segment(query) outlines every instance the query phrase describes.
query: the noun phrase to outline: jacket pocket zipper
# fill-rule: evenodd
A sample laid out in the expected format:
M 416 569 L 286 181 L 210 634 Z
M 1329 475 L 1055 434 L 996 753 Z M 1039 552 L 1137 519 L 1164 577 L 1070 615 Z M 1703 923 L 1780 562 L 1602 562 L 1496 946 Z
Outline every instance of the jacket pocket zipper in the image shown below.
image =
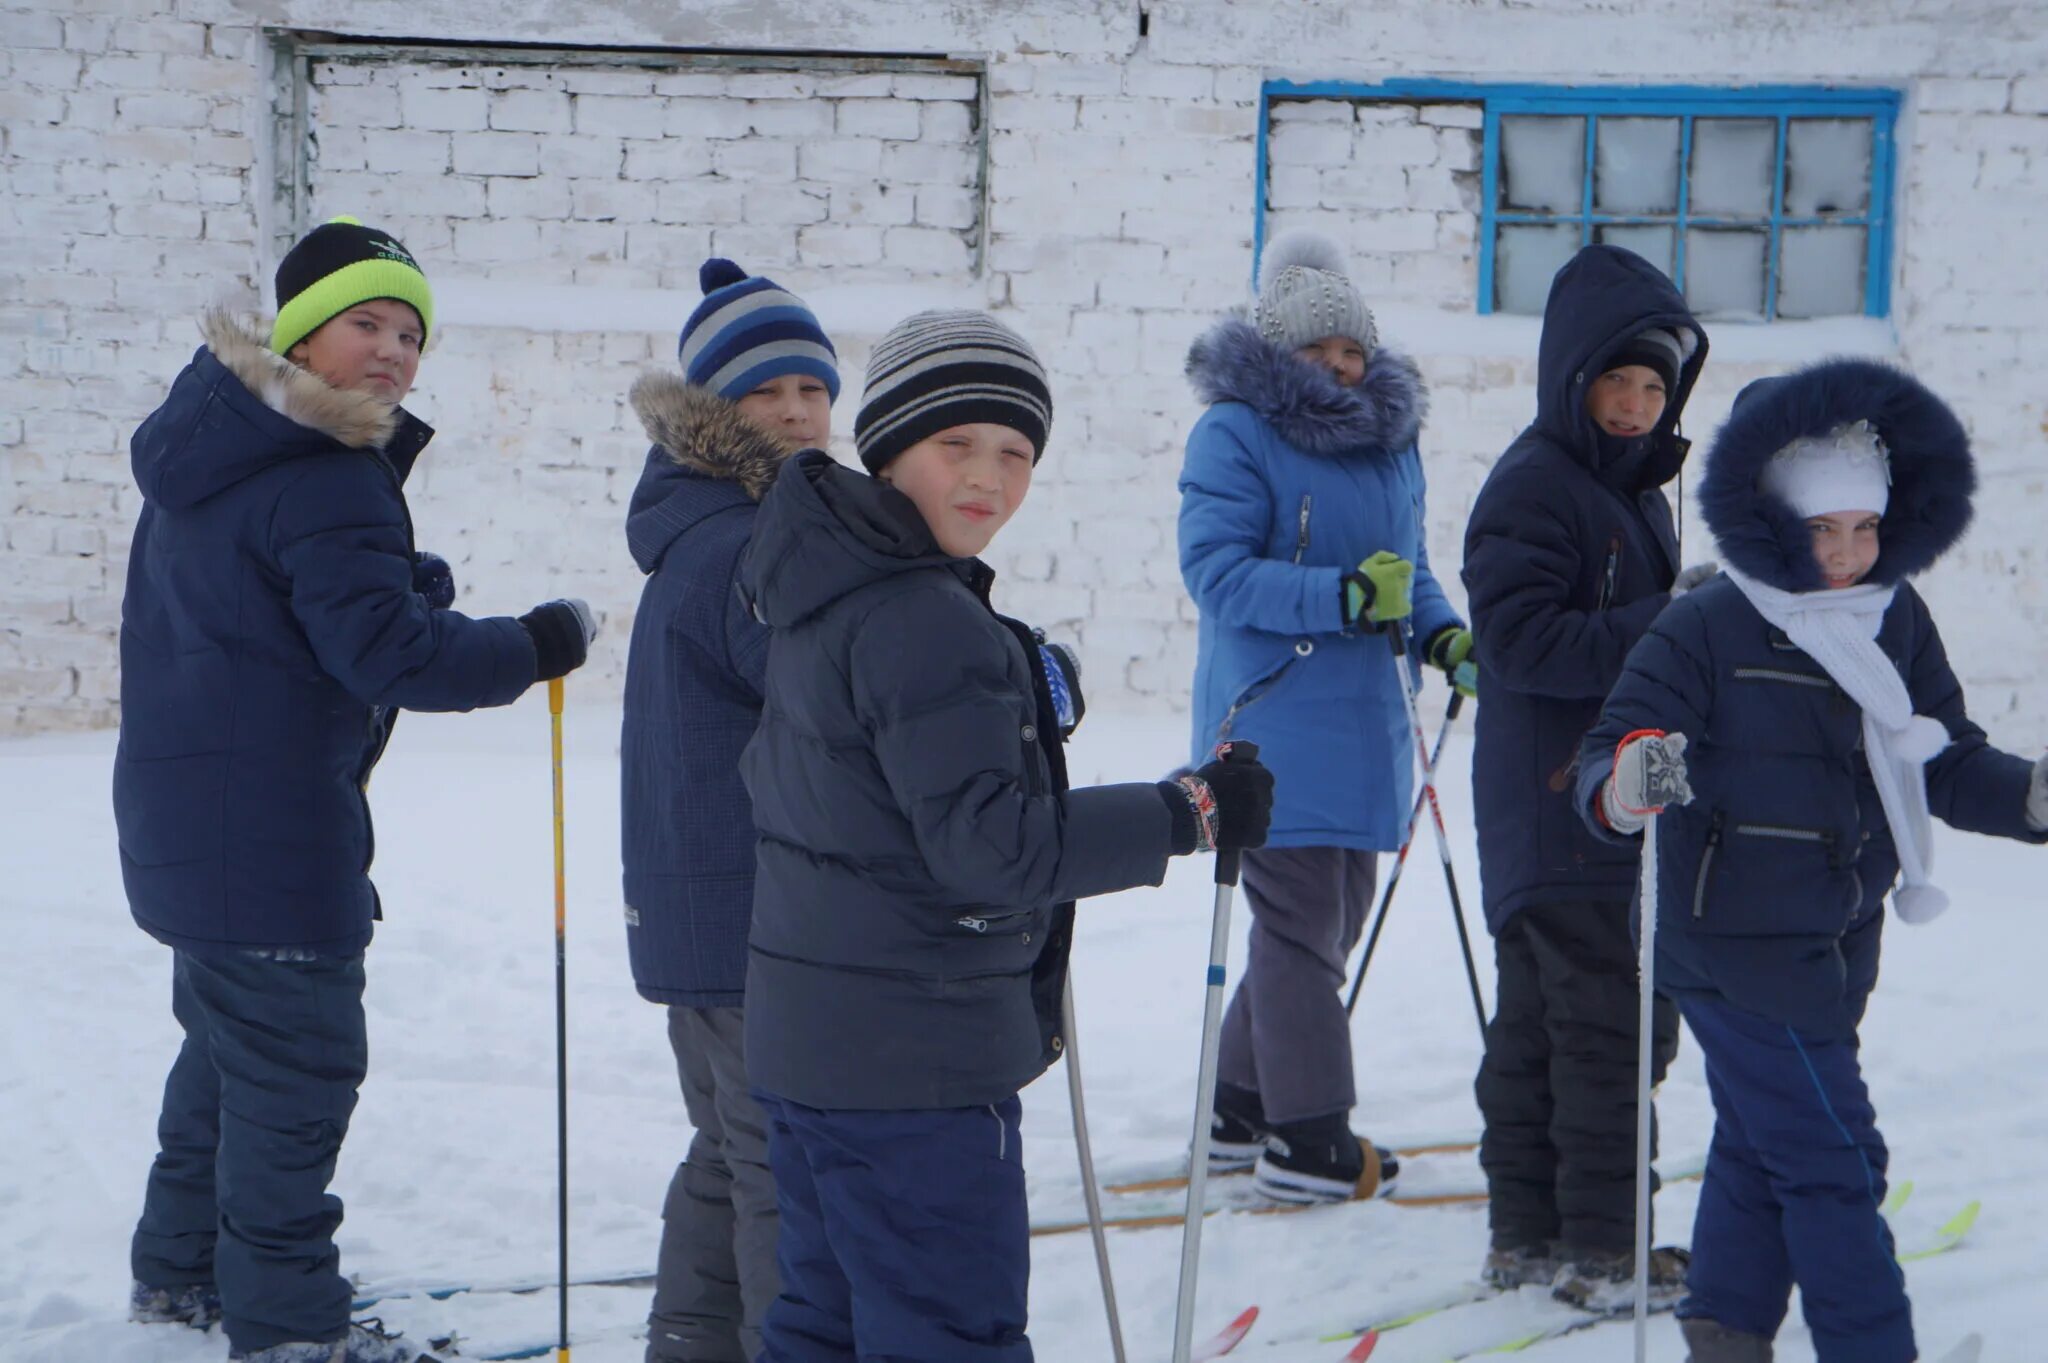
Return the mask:
M 1609 550 L 1602 573 L 1602 579 L 1595 609 L 1603 611 L 1609 608 L 1613 600 L 1617 587 L 1619 560 L 1622 548 L 1622 536 L 1616 535 L 1611 538 Z
M 1297 652 L 1284 661 L 1276 670 L 1247 687 L 1233 703 L 1219 725 L 1216 742 L 1220 744 L 1229 737 L 1236 717 L 1243 710 L 1262 699 L 1276 687 L 1297 659 L 1304 655 Z
M 1716 812 L 1711 821 L 1696 883 L 1692 912 L 1693 920 L 1698 921 L 1703 918 L 1708 880 L 1714 858 L 1722 840 L 1725 816 L 1722 812 Z
M 1801 685 L 1833 691 L 1835 684 L 1830 678 L 1796 671 L 1758 667 L 1736 667 L 1733 673 L 1736 679 L 1773 681 Z
M 1297 565 L 1302 563 L 1310 544 L 1310 526 L 1312 494 L 1303 494 L 1298 517 L 1298 529 L 1297 542 L 1293 562 Z

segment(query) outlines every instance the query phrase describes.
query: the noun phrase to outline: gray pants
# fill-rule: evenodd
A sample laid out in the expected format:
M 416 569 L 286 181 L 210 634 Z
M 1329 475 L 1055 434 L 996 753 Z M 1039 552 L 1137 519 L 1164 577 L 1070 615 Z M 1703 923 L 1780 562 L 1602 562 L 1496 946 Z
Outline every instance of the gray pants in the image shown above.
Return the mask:
M 666 1199 L 645 1363 L 753 1363 L 762 1351 L 761 1322 L 778 1291 L 776 1192 L 768 1164 L 765 1118 L 749 1089 L 743 1058 L 741 1008 L 669 1007 L 668 1029 L 688 1114 L 696 1130 L 686 1157 L 676 1168 Z
M 1355 1102 L 1349 1020 L 1341 999 L 1348 955 L 1359 939 L 1376 891 L 1375 852 L 1319 847 L 1250 850 L 1242 855 L 1242 888 L 1252 921 L 1246 970 L 1228 1007 L 1220 1036 L 1219 1077 L 1222 1082 L 1259 1092 L 1267 1121 L 1276 1125 L 1349 1110 Z

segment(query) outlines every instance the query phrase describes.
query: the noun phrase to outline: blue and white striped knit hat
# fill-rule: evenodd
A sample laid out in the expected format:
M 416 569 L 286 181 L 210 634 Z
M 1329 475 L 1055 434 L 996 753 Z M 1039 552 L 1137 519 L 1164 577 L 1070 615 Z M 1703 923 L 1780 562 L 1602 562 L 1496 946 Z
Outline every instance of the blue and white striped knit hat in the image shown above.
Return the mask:
M 794 295 L 764 277 L 750 277 L 730 260 L 713 256 L 700 267 L 700 285 L 705 296 L 682 328 L 678 356 L 687 381 L 735 401 L 764 383 L 787 374 L 808 374 L 821 380 L 834 401 L 841 390 L 835 350 L 812 311 Z
M 875 474 L 905 450 L 947 428 L 974 423 L 1001 424 L 1021 432 L 1032 445 L 1034 463 L 1042 456 L 1053 411 L 1045 370 L 1027 340 L 989 314 L 964 309 L 920 312 L 895 325 L 875 346 L 870 359 L 862 405 L 855 421 L 856 449 L 866 469 Z

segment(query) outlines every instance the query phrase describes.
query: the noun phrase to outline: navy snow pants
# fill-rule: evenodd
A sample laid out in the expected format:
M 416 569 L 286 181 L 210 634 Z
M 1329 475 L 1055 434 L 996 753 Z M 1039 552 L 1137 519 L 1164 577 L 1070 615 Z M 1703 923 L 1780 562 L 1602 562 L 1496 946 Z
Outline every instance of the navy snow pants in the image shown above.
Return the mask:
M 757 1092 L 768 1121 L 768 1147 L 781 1221 L 777 1256 L 782 1288 L 763 1321 L 764 1363 L 1030 1363 L 1033 1354 L 1025 1334 L 1030 1238 L 1020 1137 L 1021 1102 L 1015 1097 L 984 1107 L 905 1111 L 820 1110 Z
M 130 1247 L 133 1277 L 152 1287 L 216 1284 L 230 1346 L 244 1354 L 287 1342 L 336 1340 L 347 1332 L 353 1292 L 340 1271 L 333 1236 L 342 1219 L 341 1201 L 327 1191 L 367 1065 L 363 956 L 300 961 L 243 954 L 214 958 L 177 951 L 174 959 L 172 1005 L 185 1039 L 167 1078 L 158 1129 L 159 1149 L 149 1175 L 142 1214 Z
M 1677 1313 L 1768 1338 L 1775 1336 L 1797 1283 L 1819 1363 L 1909 1363 L 1917 1357 L 1903 1273 L 1880 1208 L 1885 1196 L 1888 1157 L 1861 1072 L 1855 1033 L 1837 1037 L 1812 1036 L 1734 1007 L 1710 995 L 1680 994 L 1680 1009 L 1703 1054 L 1717 1119 L 1696 1219 L 1687 1297 Z

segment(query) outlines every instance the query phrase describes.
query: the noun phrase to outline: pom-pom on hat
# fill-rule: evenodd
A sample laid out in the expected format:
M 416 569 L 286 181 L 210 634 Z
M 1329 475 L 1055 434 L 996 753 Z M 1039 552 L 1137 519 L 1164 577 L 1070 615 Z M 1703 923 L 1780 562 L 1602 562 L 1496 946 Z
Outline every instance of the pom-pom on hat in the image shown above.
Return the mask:
M 736 401 L 762 384 L 788 374 L 808 374 L 822 381 L 834 401 L 841 388 L 835 350 L 812 311 L 797 297 L 765 277 L 749 276 L 730 259 L 711 257 L 700 266 L 699 281 L 704 297 L 685 324 L 679 337 L 679 359 L 687 381 Z
M 1871 422 L 1860 420 L 1835 427 L 1822 435 L 1799 437 L 1777 452 L 1765 465 L 1758 479 L 1759 490 L 1785 502 L 1801 520 L 1853 510 L 1881 515 L 1888 509 L 1891 479 L 1888 452 Z
M 1251 320 L 1264 340 L 1292 351 L 1334 335 L 1357 340 L 1369 359 L 1378 342 L 1374 316 L 1348 277 L 1348 265 L 1340 248 L 1330 239 L 1312 231 L 1298 230 L 1281 234 L 1266 246 L 1260 261 L 1257 296 Z
M 337 315 L 361 303 L 384 297 L 408 304 L 419 314 L 423 346 L 433 327 L 433 303 L 429 286 L 414 257 L 396 238 L 351 216 L 338 216 L 314 229 L 289 250 L 280 262 L 274 277 L 278 309 L 270 348 L 281 356 Z
M 855 425 L 856 449 L 865 468 L 877 474 L 902 451 L 952 426 L 986 422 L 1020 431 L 1032 445 L 1034 465 L 1042 455 L 1053 412 L 1044 368 L 1029 343 L 1015 331 L 986 313 L 962 309 L 920 312 L 898 323 L 877 343 L 871 355 L 863 400 Z

